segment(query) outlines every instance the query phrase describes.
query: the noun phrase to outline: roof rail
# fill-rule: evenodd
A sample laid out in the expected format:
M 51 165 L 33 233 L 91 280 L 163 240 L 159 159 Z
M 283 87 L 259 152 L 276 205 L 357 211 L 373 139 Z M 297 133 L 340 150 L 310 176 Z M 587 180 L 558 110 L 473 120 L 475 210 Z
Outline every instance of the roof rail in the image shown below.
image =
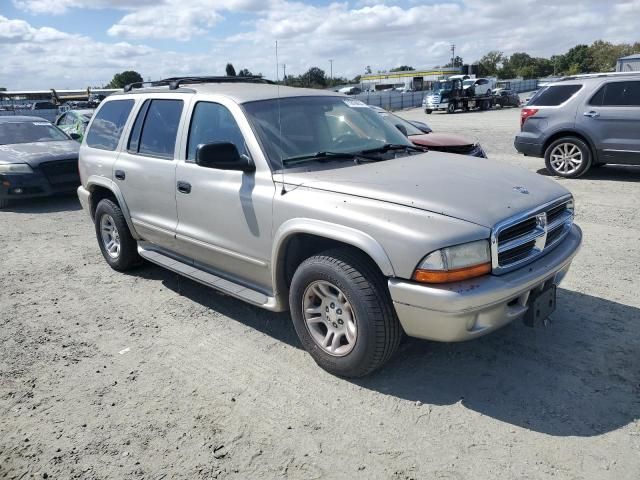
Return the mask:
M 171 91 L 179 88 L 181 84 L 210 83 L 257 83 L 274 84 L 274 82 L 263 78 L 262 76 L 192 76 L 190 77 L 173 77 L 151 82 L 137 82 L 129 84 L 124 87 L 124 92 L 129 92 L 135 88 L 141 88 L 145 86 L 150 86 L 154 87 L 159 86 L 168 86 Z
M 590 78 L 594 78 L 615 76 L 636 75 L 640 75 L 640 71 L 629 71 L 627 72 L 607 72 L 599 73 L 579 74 L 566 76 L 561 78 L 555 81 L 561 81 L 581 79 Z

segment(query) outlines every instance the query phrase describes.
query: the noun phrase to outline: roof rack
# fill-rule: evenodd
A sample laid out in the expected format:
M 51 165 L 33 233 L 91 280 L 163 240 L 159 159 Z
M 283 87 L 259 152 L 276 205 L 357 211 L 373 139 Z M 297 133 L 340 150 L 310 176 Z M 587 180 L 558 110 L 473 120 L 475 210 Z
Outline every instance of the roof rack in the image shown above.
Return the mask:
M 170 90 L 174 90 L 179 88 L 181 84 L 210 83 L 256 83 L 273 84 L 275 83 L 260 76 L 193 76 L 191 77 L 173 77 L 151 82 L 137 82 L 129 84 L 124 87 L 124 92 L 129 92 L 135 88 L 141 88 L 147 86 L 155 87 L 168 85 Z
M 628 72 L 607 72 L 601 73 L 579 74 L 566 76 L 561 78 L 555 81 L 562 81 L 579 79 L 590 78 L 594 78 L 614 76 L 635 75 L 640 75 L 640 71 L 630 71 Z

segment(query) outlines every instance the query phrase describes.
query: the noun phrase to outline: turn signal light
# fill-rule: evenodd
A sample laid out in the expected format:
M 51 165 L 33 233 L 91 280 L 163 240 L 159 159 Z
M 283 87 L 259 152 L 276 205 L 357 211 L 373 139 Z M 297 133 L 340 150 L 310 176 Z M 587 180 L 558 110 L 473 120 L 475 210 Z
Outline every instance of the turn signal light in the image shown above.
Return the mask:
M 418 282 L 425 283 L 444 283 L 460 281 L 476 277 L 487 274 L 491 272 L 491 263 L 490 262 L 477 265 L 451 270 L 432 270 L 416 269 L 413 276 L 413 279 Z

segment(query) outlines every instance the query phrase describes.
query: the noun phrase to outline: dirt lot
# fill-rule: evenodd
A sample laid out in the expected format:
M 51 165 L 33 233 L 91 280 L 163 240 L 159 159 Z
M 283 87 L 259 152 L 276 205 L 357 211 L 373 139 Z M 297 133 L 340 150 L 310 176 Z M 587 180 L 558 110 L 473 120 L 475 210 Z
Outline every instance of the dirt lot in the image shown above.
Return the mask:
M 24 202 L 0 213 L 0 478 L 121 478 L 172 479 L 251 478 L 474 479 L 640 479 L 640 212 L 640 167 L 605 167 L 580 180 L 561 182 L 576 194 L 578 221 L 585 233 L 584 245 L 559 293 L 559 306 L 548 328 L 529 329 L 519 322 L 482 339 L 463 344 L 441 344 L 407 339 L 394 359 L 382 372 L 358 381 L 340 380 L 321 371 L 300 348 L 288 315 L 266 313 L 151 265 L 127 275 L 110 270 L 100 255 L 89 220 L 73 197 Z M 436 131 L 466 132 L 480 139 L 491 158 L 538 171 L 543 162 L 518 156 L 511 145 L 520 112 L 514 110 L 427 116 L 417 109 L 403 115 L 428 121 Z

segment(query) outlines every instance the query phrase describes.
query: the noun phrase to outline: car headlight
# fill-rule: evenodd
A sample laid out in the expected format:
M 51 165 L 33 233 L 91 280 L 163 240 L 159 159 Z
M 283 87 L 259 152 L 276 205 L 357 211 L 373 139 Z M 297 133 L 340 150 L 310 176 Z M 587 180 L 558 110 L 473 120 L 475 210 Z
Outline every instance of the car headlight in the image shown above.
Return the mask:
M 33 173 L 33 171 L 28 164 L 17 163 L 15 164 L 0 164 L 0 174 L 7 173 Z
M 427 255 L 418 265 L 413 274 L 413 280 L 423 283 L 444 283 L 464 280 L 484 275 L 491 272 L 491 257 L 489 240 L 481 240 L 436 250 Z

